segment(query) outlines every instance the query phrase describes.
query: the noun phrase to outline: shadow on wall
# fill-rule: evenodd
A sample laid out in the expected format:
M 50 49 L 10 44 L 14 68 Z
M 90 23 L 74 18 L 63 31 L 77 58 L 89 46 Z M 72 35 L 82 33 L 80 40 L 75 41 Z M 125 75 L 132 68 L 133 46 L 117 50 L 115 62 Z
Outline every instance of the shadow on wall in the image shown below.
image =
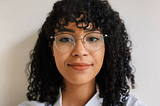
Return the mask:
M 27 85 L 27 76 L 25 72 L 25 69 L 26 65 L 29 61 L 29 53 L 31 49 L 33 49 L 34 46 L 38 35 L 37 36 L 37 32 L 36 34 L 32 34 L 27 38 L 20 42 L 12 48 L 7 52 L 7 60 L 5 68 L 7 72 L 6 73 L 4 80 L 5 80 L 6 89 L 3 90 L 3 97 L 5 101 L 3 101 L 4 104 L 0 106 L 16 106 L 20 103 L 25 100 L 28 100 L 26 99 Z

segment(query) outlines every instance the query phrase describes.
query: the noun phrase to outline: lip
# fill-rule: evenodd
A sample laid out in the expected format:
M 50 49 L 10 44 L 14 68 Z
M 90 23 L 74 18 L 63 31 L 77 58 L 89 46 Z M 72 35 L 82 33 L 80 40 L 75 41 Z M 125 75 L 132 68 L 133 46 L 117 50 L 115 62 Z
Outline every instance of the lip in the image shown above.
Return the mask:
M 92 65 L 93 64 L 81 63 L 72 63 L 67 65 L 75 70 L 79 71 L 83 71 L 91 67 Z

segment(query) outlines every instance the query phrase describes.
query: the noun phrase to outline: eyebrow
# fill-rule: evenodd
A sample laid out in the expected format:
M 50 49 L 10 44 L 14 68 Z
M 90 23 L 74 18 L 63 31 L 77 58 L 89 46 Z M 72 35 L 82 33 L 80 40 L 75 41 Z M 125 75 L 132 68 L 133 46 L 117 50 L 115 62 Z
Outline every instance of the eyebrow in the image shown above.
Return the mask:
M 100 31 L 100 29 L 94 28 L 92 29 L 85 29 L 84 32 L 88 32 L 95 31 Z
M 75 31 L 74 30 L 65 28 L 66 29 L 58 29 L 58 32 L 70 32 L 75 33 Z M 96 31 L 100 31 L 100 29 L 94 28 L 92 29 L 85 29 L 84 32 L 86 33 L 87 32 Z
M 58 32 L 70 32 L 74 33 L 75 31 L 74 30 L 65 28 L 66 29 L 58 29 Z

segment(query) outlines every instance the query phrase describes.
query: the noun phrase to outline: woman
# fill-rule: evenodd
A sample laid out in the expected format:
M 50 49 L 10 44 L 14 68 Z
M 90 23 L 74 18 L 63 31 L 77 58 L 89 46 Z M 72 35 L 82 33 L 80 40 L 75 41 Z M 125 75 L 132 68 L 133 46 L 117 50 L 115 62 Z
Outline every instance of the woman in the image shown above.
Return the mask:
M 25 101 L 18 106 L 85 106 L 145 106 L 139 99 L 129 94 L 130 89 L 130 85 L 127 85 L 129 81 L 133 89 L 135 83 L 134 76 L 130 65 L 131 57 L 131 42 L 128 37 L 123 21 L 119 18 L 119 14 L 112 9 L 107 1 L 95 0 L 62 0 L 55 3 L 53 9 L 50 13 L 41 29 L 39 33 L 39 37 L 33 50 L 31 53 L 31 61 L 28 65 L 27 69 L 31 72 L 28 80 L 29 82 L 27 97 L 29 101 Z

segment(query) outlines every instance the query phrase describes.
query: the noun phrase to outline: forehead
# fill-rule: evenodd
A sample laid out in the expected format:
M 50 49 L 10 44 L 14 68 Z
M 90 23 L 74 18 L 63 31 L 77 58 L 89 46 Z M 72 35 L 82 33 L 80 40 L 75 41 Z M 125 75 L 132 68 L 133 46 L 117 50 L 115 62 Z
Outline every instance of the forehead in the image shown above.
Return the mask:
M 73 29 L 74 31 L 74 29 L 86 27 L 85 29 L 91 29 L 95 28 L 94 25 L 94 23 L 89 23 L 87 27 L 87 24 L 84 22 L 78 23 L 78 24 L 75 22 L 68 22 L 68 25 L 66 26 L 64 26 L 64 28 L 69 29 Z
M 68 25 L 62 27 L 58 29 L 55 29 L 55 33 L 62 32 L 74 32 L 78 29 L 81 29 L 85 31 L 101 31 L 100 28 L 96 28 L 95 25 L 95 23 L 90 23 L 89 22 L 88 27 L 87 24 L 83 22 L 83 23 L 76 24 L 76 22 L 68 22 Z M 82 27 L 86 27 L 84 26 L 87 26 L 85 29 Z

